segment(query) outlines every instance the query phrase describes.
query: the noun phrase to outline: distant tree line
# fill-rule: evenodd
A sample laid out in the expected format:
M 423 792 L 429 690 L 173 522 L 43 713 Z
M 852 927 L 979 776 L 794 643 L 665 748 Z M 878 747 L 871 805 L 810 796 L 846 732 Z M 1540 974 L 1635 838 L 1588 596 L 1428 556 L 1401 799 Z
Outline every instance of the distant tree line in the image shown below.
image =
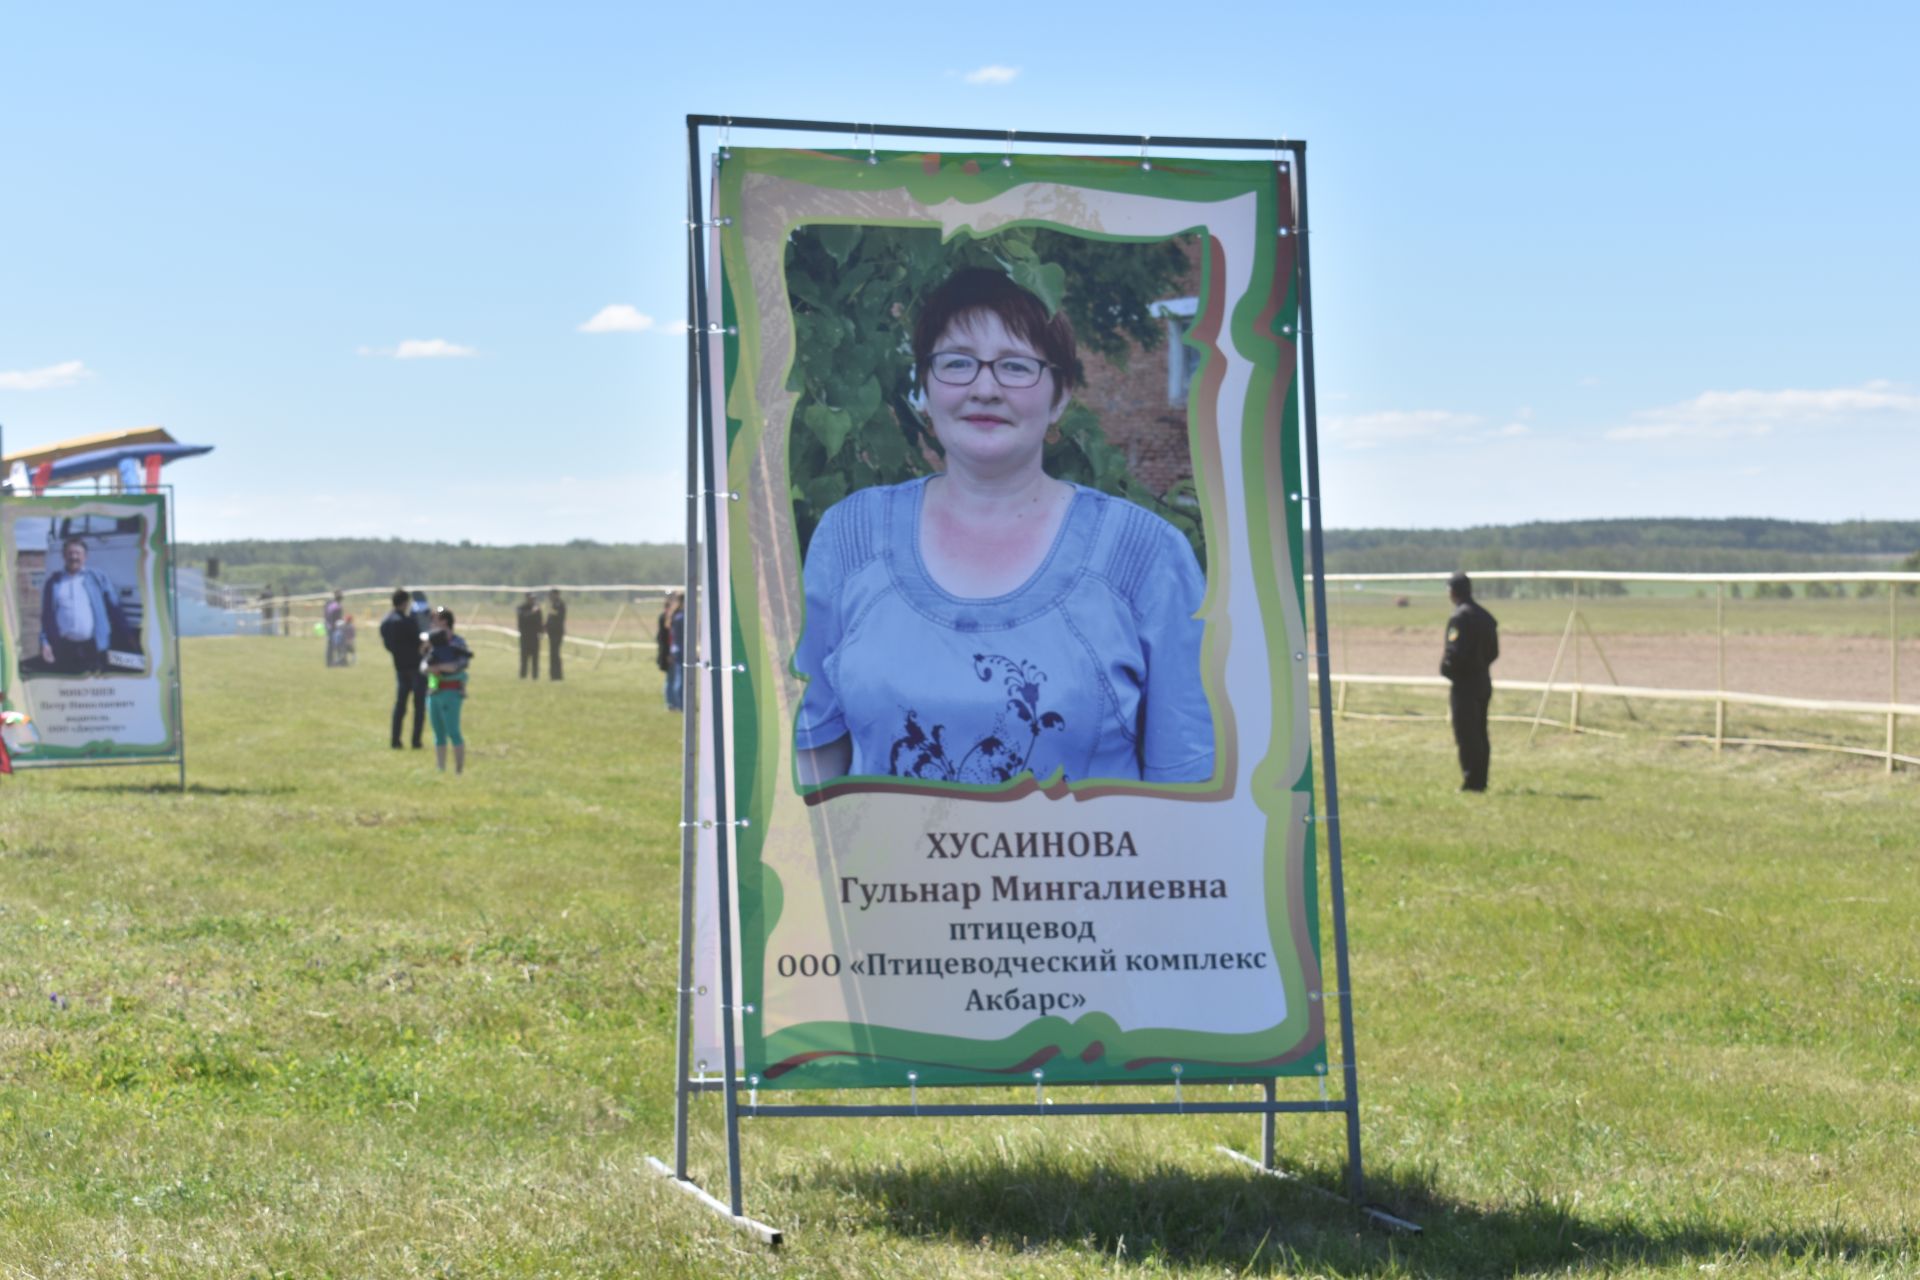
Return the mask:
M 1765 520 L 1667 520 L 1545 522 L 1455 530 L 1359 529 L 1326 531 L 1327 564 L 1330 572 L 1418 572 L 1445 569 L 1570 569 L 1654 572 L 1735 572 L 1920 569 L 1920 521 L 1815 523 Z M 678 544 L 607 544 L 582 539 L 563 544 L 497 546 L 370 539 L 313 539 L 182 543 L 177 550 L 182 563 L 203 567 L 217 558 L 220 578 L 297 593 L 346 588 L 457 581 L 534 588 L 556 583 L 680 583 L 683 576 L 683 550 Z M 1549 593 L 1566 584 L 1537 584 Z M 1855 590 L 1872 596 L 1876 587 Z
M 1466 569 L 1562 569 L 1676 572 L 1842 571 L 1896 568 L 1903 558 L 1920 560 L 1920 521 L 1850 521 L 1829 524 L 1755 519 L 1627 519 L 1530 523 L 1454 530 L 1363 529 L 1326 531 L 1328 572 L 1415 572 L 1458 567 Z
M 278 592 L 297 594 L 330 589 L 455 582 L 537 588 L 553 584 L 679 584 L 684 576 L 683 549 L 676 544 L 607 544 L 582 539 L 562 544 L 486 545 L 370 539 L 317 539 L 309 540 L 252 540 L 180 543 L 176 553 L 180 563 L 203 569 L 216 560 L 221 581 L 271 587 Z

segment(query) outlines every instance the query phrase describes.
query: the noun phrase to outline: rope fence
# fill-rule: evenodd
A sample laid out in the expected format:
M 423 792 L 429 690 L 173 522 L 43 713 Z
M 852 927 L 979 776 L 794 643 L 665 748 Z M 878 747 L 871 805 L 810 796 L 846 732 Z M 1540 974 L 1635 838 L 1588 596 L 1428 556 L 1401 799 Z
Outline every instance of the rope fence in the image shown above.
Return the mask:
M 595 660 L 642 650 L 650 659 L 656 647 L 657 618 L 668 594 L 682 589 L 673 584 L 560 584 L 559 589 L 567 606 L 565 646 L 593 653 Z M 498 584 L 426 584 L 409 590 L 423 591 L 430 603 L 453 609 L 460 632 L 478 646 L 518 649 L 517 608 L 530 588 Z M 300 640 L 315 640 L 324 626 L 323 613 L 332 591 L 282 596 L 228 596 L 225 607 L 249 620 L 248 633 Z M 390 609 L 391 586 L 342 589 L 346 614 L 354 620 L 356 648 L 379 645 L 378 626 Z M 545 617 L 550 586 L 532 589 Z
M 1833 752 L 1882 760 L 1888 771 L 1920 762 L 1900 741 L 1920 705 L 1901 696 L 1903 670 L 1914 672 L 1909 689 L 1920 683 L 1920 571 L 1682 573 L 1593 570 L 1486 570 L 1472 573 L 1477 593 L 1500 617 L 1504 657 L 1495 668 L 1495 719 L 1563 731 L 1606 736 L 1649 731 L 1687 743 Z M 1435 671 L 1446 614 L 1446 570 L 1415 573 L 1339 573 L 1326 575 L 1335 712 L 1342 717 L 1445 721 L 1431 703 L 1448 685 Z M 561 584 L 568 607 L 566 644 L 603 660 L 653 655 L 658 612 L 676 584 Z M 528 587 L 455 583 L 421 586 L 431 602 L 452 607 L 470 640 L 510 650 L 519 644 L 514 612 Z M 311 639 L 331 591 L 233 602 L 267 634 Z M 373 640 L 392 588 L 368 587 L 342 591 L 357 630 Z M 535 592 L 544 609 L 548 587 Z
M 1920 704 L 1902 698 L 1902 674 L 1920 662 L 1920 573 L 1904 571 L 1678 573 L 1589 570 L 1492 570 L 1472 572 L 1476 595 L 1499 616 L 1503 658 L 1495 667 L 1495 720 L 1528 724 L 1530 742 L 1542 728 L 1614 736 L 1646 731 L 1686 743 L 1832 752 L 1880 760 L 1887 771 L 1920 765 L 1920 757 L 1901 749 L 1903 722 L 1920 717 Z M 1444 591 L 1449 572 L 1327 574 L 1331 685 L 1337 716 L 1445 722 L 1447 713 L 1430 705 L 1449 685 L 1436 673 L 1449 602 Z

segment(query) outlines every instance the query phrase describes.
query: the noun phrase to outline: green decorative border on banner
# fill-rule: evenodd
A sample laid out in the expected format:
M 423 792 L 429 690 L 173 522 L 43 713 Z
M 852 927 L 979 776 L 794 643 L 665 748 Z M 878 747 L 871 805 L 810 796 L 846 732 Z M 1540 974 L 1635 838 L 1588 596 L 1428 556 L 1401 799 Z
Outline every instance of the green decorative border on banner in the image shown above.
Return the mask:
M 1326 1069 L 1310 749 L 1296 648 L 1304 650 L 1304 615 L 1302 523 L 1296 366 L 1297 274 L 1281 214 L 1291 195 L 1287 176 L 1272 162 L 1119 158 L 947 154 L 735 148 L 718 167 L 715 207 L 723 268 L 718 313 L 725 366 L 726 488 L 751 497 L 764 433 L 772 426 L 753 379 L 766 357 L 766 321 L 756 296 L 745 231 L 743 185 L 754 174 L 847 194 L 854 209 L 865 194 L 903 192 L 923 206 L 978 204 L 1035 182 L 1193 204 L 1192 231 L 1206 233 L 1209 204 L 1249 195 L 1257 201 L 1255 257 L 1246 294 L 1225 299 L 1212 249 L 1202 253 L 1200 314 L 1219 317 L 1214 342 L 1230 347 L 1253 371 L 1237 421 L 1188 426 L 1196 485 L 1210 511 L 1219 502 L 1220 450 L 1237 450 L 1247 537 L 1243 547 L 1208 540 L 1210 585 L 1218 562 L 1245 555 L 1266 636 L 1235 636 L 1239 644 L 1265 642 L 1272 743 L 1238 742 L 1238 750 L 1262 752 L 1248 794 L 1227 801 L 1263 811 L 1266 919 L 1287 1013 L 1280 1025 L 1235 1035 L 1166 1027 L 1123 1029 L 1103 1011 L 1069 1018 L 1044 1012 L 1004 1039 L 991 1041 L 860 1023 L 804 1022 L 766 1033 L 764 1007 L 767 942 L 783 911 L 786 889 L 762 861 L 776 788 L 795 784 L 777 768 L 785 726 L 775 689 L 790 655 L 773 652 L 754 555 L 756 530 L 748 501 L 727 503 L 734 655 L 747 669 L 737 681 L 730 742 L 738 878 L 745 1069 L 768 1087 L 839 1088 L 903 1085 L 909 1067 L 922 1085 L 1023 1083 L 1038 1069 L 1054 1084 L 1315 1074 Z M 1117 786 L 1097 780 L 1065 787 L 1066 793 L 1189 796 L 1200 802 L 1218 798 L 1228 763 L 1211 783 Z M 912 783 L 911 791 L 988 799 L 1041 788 L 1031 778 L 999 786 Z M 931 219 L 846 215 L 816 219 L 836 225 L 929 227 Z M 1105 235 L 1063 222 L 1028 219 L 994 226 L 1040 226 L 1094 239 L 1155 241 L 1167 237 Z M 854 778 L 853 790 L 905 790 L 898 779 Z M 798 573 L 799 546 L 776 549 Z M 1221 375 L 1203 364 L 1194 381 Z M 784 485 L 764 489 L 784 500 Z
M 156 743 L 102 739 L 77 746 L 62 746 L 39 742 L 14 754 L 15 768 L 100 760 L 143 760 L 162 763 L 178 760 L 182 735 L 175 689 L 178 683 L 178 652 L 172 581 L 172 551 L 168 538 L 166 494 L 54 494 L 4 497 L 0 510 L 9 514 L 0 523 L 0 589 L 5 591 L 4 704 L 10 710 L 26 710 L 17 649 L 20 613 L 16 565 L 18 549 L 11 535 L 19 518 L 45 518 L 56 520 L 67 514 L 139 515 L 143 522 L 141 644 L 151 660 L 147 675 L 120 677 L 152 684 L 165 737 Z

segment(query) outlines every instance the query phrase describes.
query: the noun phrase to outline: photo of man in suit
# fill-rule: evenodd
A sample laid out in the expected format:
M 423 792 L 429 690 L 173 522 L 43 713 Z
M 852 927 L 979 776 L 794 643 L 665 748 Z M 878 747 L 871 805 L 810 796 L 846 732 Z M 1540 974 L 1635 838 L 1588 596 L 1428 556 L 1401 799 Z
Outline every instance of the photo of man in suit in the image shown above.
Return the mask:
M 62 675 L 88 674 L 105 670 L 115 628 L 124 626 L 113 585 L 103 572 L 87 567 L 88 547 L 80 537 L 68 537 L 62 545 L 62 568 L 47 575 L 42 590 L 40 642 L 40 657 L 49 670 Z

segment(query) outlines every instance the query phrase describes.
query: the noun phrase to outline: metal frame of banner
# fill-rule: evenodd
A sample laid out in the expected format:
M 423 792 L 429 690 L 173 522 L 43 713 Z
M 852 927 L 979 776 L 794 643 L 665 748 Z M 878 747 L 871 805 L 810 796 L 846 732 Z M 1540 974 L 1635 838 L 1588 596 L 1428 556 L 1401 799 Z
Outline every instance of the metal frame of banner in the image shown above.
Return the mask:
M 79 768 L 177 766 L 179 789 L 184 793 L 187 789 L 183 706 L 181 641 L 177 578 L 177 542 L 175 536 L 175 486 L 168 484 L 149 486 L 142 484 L 132 495 L 162 495 L 168 551 L 166 586 L 172 632 L 170 637 L 174 656 L 168 693 L 176 734 L 176 749 L 171 754 L 133 758 L 100 757 L 34 761 L 14 760 L 15 769 L 47 770 Z M 105 498 L 128 496 L 127 492 L 85 489 L 70 485 L 50 486 L 28 495 L 20 495 L 0 486 L 0 502 L 21 496 L 98 496 Z
M 1348 1201 L 1369 1219 L 1390 1228 L 1418 1231 L 1418 1227 L 1365 1200 L 1332 708 L 1324 692 L 1331 687 L 1323 540 L 1319 508 L 1317 414 L 1311 311 L 1305 141 L 1295 140 L 1136 136 L 1088 133 L 990 130 L 689 114 L 687 122 L 688 496 L 686 569 L 690 604 L 697 580 L 705 579 L 705 637 L 715 642 L 720 624 L 718 550 L 711 532 L 719 519 L 720 472 L 714 449 L 706 243 L 709 227 L 702 197 L 702 129 L 721 128 L 723 147 L 732 129 L 989 142 L 1035 144 L 1140 147 L 1145 164 L 1146 149 L 1260 151 L 1289 156 L 1292 163 L 1303 392 L 1304 492 L 1290 496 L 1304 505 L 1312 571 L 1326 813 L 1316 820 L 1325 829 L 1341 1041 L 1342 1090 L 1329 1099 L 1323 1074 L 1320 1100 L 1286 1101 L 1277 1098 L 1278 1076 L 1197 1082 L 1208 1087 L 1259 1086 L 1260 1101 L 1187 1101 L 1176 1073 L 1172 1102 L 1049 1102 L 1043 1072 L 1034 1071 L 1035 1102 L 1028 1104 L 923 1104 L 911 1079 L 909 1104 L 759 1104 L 757 1078 L 743 1082 L 739 1073 L 732 947 L 732 823 L 729 817 L 726 726 L 714 715 L 712 742 L 697 742 L 695 680 L 687 683 L 681 853 L 680 949 L 673 1164 L 648 1157 L 649 1168 L 735 1226 L 777 1248 L 783 1233 L 743 1212 L 740 1121 L 745 1118 L 970 1117 L 1247 1114 L 1263 1119 L 1260 1161 L 1223 1147 L 1222 1152 L 1267 1174 L 1289 1177 L 1276 1163 L 1274 1125 L 1279 1114 L 1330 1113 L 1346 1117 Z M 698 828 L 710 825 L 715 834 L 722 1060 L 719 1077 L 692 1074 L 693 922 Z M 728 1194 L 723 1200 L 707 1192 L 688 1173 L 690 1099 L 701 1092 L 723 1095 Z M 715 782 L 714 813 L 697 815 L 694 777 L 699 749 L 711 751 Z M 720 706 L 722 687 L 735 673 L 713 660 L 689 665 L 709 673 L 707 693 Z M 696 552 L 701 528 L 707 530 L 703 557 Z M 1165 1082 L 1141 1082 L 1116 1082 L 1165 1088 Z

